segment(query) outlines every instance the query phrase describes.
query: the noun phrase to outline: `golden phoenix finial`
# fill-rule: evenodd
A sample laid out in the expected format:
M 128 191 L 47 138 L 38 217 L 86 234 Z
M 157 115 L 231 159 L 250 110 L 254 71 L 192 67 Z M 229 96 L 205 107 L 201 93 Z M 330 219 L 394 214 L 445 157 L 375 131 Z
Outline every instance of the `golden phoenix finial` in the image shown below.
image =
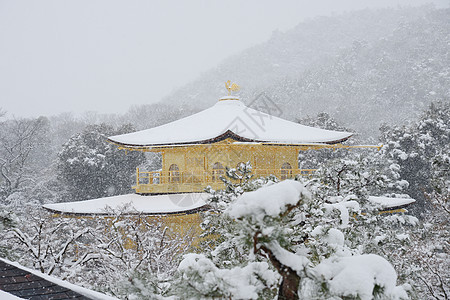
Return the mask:
M 228 91 L 228 95 L 231 95 L 231 92 L 234 91 L 239 91 L 240 87 L 235 83 L 231 83 L 231 82 L 229 79 L 225 84 L 226 88 Z

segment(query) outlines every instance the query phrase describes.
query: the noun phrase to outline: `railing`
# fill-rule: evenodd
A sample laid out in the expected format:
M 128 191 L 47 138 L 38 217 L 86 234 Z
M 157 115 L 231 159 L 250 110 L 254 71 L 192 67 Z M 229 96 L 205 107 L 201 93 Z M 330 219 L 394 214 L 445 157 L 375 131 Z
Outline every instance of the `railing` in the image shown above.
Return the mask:
M 220 169 L 215 169 L 210 172 L 204 171 L 147 171 L 140 171 L 138 167 L 136 174 L 136 186 L 133 187 L 137 193 L 173 193 L 196 192 L 202 192 L 206 186 L 211 185 L 214 189 L 223 188 L 223 183 L 219 176 L 224 176 L 226 170 Z M 257 177 L 265 177 L 271 175 L 273 175 L 282 180 L 286 179 L 293 178 L 297 175 L 308 175 L 314 172 L 316 169 L 255 169 L 251 172 Z
M 214 180 L 211 180 L 212 176 L 209 172 L 197 172 L 183 171 L 185 172 L 177 171 L 165 171 L 167 172 L 159 171 L 140 171 L 138 168 L 137 173 L 137 184 L 174 184 L 197 183 L 211 182 Z M 219 178 L 216 179 L 220 180 Z
M 257 176 L 257 177 L 273 175 L 282 180 L 286 179 L 293 178 L 297 175 L 308 175 L 313 173 L 317 169 L 255 169 L 254 171 L 253 169 L 253 174 Z

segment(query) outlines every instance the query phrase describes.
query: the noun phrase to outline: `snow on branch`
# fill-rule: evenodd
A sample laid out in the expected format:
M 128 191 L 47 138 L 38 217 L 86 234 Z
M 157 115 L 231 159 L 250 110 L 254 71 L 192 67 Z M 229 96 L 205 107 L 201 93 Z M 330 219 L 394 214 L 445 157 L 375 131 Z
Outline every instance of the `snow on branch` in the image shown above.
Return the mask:
M 255 191 L 243 194 L 228 210 L 228 214 L 232 217 L 238 219 L 238 218 L 249 217 L 256 220 L 262 221 L 265 216 L 270 216 L 274 217 L 279 216 L 298 204 L 302 196 L 308 199 L 312 198 L 309 192 L 300 182 L 292 180 L 286 180 L 279 183 L 273 184 Z
M 397 276 L 393 267 L 387 260 L 377 255 L 369 254 L 355 256 L 338 258 L 332 258 L 325 260 L 314 268 L 317 277 L 321 277 L 332 294 L 344 297 L 354 297 L 363 300 L 369 300 L 378 294 L 382 294 L 389 299 L 407 299 L 409 298 L 406 292 L 402 287 L 396 286 Z

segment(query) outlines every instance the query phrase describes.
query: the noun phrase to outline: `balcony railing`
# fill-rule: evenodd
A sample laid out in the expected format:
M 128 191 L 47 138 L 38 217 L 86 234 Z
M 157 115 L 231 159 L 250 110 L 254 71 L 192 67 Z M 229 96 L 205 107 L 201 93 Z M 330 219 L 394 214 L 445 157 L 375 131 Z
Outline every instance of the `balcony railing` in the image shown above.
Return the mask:
M 136 186 L 132 187 L 137 191 L 135 192 L 144 194 L 149 193 L 153 194 L 172 193 L 202 192 L 206 186 L 210 186 L 215 189 L 223 188 L 223 183 L 219 176 L 225 176 L 225 170 L 221 169 L 212 170 L 211 172 L 203 171 L 140 171 L 138 167 L 136 174 Z M 297 175 L 308 175 L 315 171 L 315 169 L 255 169 L 251 172 L 257 177 L 265 177 L 271 175 L 273 175 L 282 180 L 286 179 L 293 178 Z

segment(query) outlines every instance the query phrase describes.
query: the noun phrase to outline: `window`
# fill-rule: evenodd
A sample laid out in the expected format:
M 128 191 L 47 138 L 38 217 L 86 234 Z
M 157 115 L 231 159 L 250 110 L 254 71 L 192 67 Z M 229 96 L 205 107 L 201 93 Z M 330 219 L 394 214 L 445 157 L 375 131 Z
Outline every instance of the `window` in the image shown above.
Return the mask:
M 286 162 L 281 166 L 281 178 L 279 179 L 284 180 L 292 177 L 292 168 L 290 164 Z
M 180 174 L 178 166 L 176 164 L 172 164 L 169 168 L 169 182 L 172 183 L 179 183 L 180 181 Z
M 212 181 L 215 182 L 220 180 L 220 176 L 225 174 L 224 168 L 222 164 L 218 162 L 217 162 L 213 164 L 212 171 Z

